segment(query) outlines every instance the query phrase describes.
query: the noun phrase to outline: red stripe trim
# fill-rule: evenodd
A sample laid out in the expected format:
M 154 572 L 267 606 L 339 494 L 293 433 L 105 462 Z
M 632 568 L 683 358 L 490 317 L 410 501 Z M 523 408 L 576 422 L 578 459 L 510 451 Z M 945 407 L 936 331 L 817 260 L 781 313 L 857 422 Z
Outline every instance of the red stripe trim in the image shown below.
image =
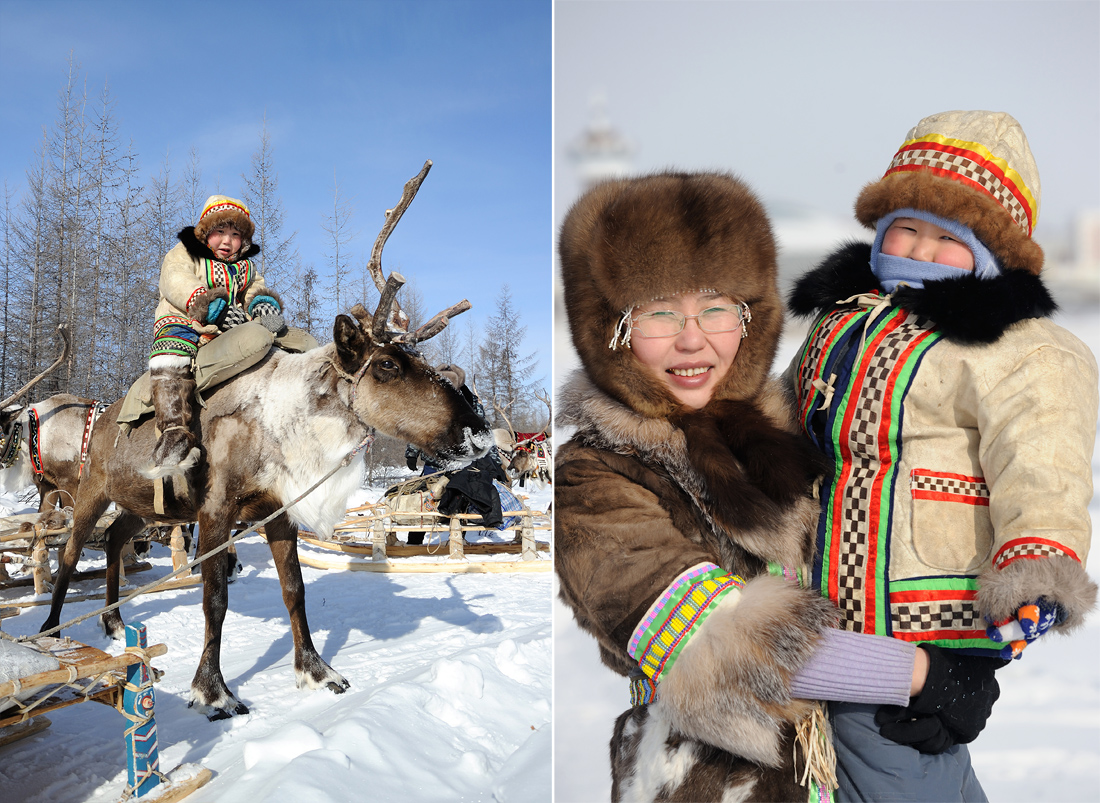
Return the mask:
M 896 603 L 910 603 L 926 601 L 947 600 L 972 600 L 976 598 L 978 591 L 962 589 L 931 589 L 929 590 L 914 590 L 893 592 L 889 594 L 891 604 Z
M 912 499 L 961 503 L 976 506 L 989 506 L 989 499 L 985 497 L 939 492 L 927 491 L 914 489 L 911 493 Z
M 892 637 L 909 642 L 916 642 L 934 640 L 957 640 L 978 638 L 983 639 L 988 638 L 985 629 L 975 629 L 971 630 L 931 630 L 894 632 Z
M 984 483 L 984 477 L 976 477 L 947 472 L 939 472 L 918 468 L 911 471 L 911 476 L 936 477 L 954 479 L 971 482 L 980 483 Z
M 1078 555 L 1071 549 L 1062 543 L 1048 539 L 1032 537 L 1016 539 L 1008 542 L 995 554 L 992 562 L 995 566 L 1003 554 L 1010 549 L 1020 545 L 1039 544 L 1050 546 L 1065 554 L 1080 563 L 1082 562 Z M 1027 557 L 1034 558 L 1039 558 L 1043 556 L 1033 556 L 1022 555 L 1013 558 L 1009 561 Z

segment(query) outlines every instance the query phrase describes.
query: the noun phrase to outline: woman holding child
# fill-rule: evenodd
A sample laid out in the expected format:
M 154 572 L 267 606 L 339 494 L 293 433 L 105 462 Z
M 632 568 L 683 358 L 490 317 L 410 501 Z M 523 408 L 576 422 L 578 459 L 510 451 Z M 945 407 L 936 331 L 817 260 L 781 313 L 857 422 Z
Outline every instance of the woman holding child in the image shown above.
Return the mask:
M 993 672 L 1049 628 L 1073 628 L 1095 603 L 1096 588 L 1084 572 L 1097 387 L 1095 360 L 1072 336 L 1045 320 L 1054 307 L 1038 276 L 1043 257 L 1029 237 L 1038 209 L 1038 177 L 1023 133 L 1009 116 L 976 112 L 939 114 L 914 128 L 885 178 L 863 190 L 856 214 L 878 232 L 874 247 L 849 245 L 801 280 L 792 299 L 796 313 L 820 315 L 790 373 L 798 419 L 781 387 L 767 378 L 781 325 L 772 235 L 761 205 L 739 181 L 721 174 L 663 174 L 599 185 L 576 203 L 562 227 L 560 254 L 571 333 L 583 367 L 562 393 L 563 422 L 577 428 L 556 468 L 556 563 L 564 599 L 581 625 L 597 638 L 604 663 L 632 680 L 633 708 L 619 717 L 612 742 L 613 800 L 806 800 L 791 759 L 796 726 L 816 745 L 812 700 L 845 701 L 831 706 L 839 800 L 986 800 L 964 746 L 981 732 L 999 693 Z M 811 784 L 814 799 L 831 794 L 828 767 Z

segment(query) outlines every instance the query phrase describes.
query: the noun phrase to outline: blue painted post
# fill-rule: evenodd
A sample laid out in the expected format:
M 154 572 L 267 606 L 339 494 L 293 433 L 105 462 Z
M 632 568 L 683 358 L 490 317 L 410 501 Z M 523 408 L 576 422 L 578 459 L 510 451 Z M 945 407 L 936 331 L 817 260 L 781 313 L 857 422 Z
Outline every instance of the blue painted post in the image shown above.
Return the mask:
M 142 662 L 127 667 L 127 681 L 123 696 L 123 711 L 129 724 L 125 734 L 127 754 L 128 786 L 134 796 L 139 798 L 152 792 L 159 785 L 159 758 L 156 725 L 154 715 L 154 692 L 148 666 Z M 125 627 L 127 647 L 146 648 L 148 643 L 144 624 L 136 623 Z

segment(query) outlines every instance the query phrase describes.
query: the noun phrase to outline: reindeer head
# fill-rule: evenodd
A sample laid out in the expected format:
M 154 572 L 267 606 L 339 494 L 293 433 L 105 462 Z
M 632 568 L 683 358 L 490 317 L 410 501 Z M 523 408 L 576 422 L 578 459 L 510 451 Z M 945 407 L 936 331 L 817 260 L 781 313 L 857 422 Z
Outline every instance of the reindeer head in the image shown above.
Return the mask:
M 445 468 L 456 468 L 484 455 L 493 443 L 493 437 L 486 424 L 452 385 L 437 374 L 426 361 L 407 345 L 391 339 L 378 343 L 356 318 L 340 314 L 334 323 L 335 360 L 342 371 L 353 378 L 352 410 L 363 423 L 395 438 L 414 444 Z
M 386 221 L 376 241 L 368 268 L 381 296 L 374 314 L 357 304 L 351 316 L 339 315 L 334 323 L 335 362 L 341 371 L 353 378 L 352 408 L 360 420 L 384 433 L 417 446 L 446 468 L 458 467 L 484 455 L 494 442 L 488 427 L 456 389 L 438 375 L 416 351 L 416 344 L 443 331 L 451 318 L 471 307 L 466 299 L 441 312 L 415 331 L 408 332 L 408 319 L 396 301 L 396 293 L 406 280 L 397 272 L 383 280 L 381 256 L 385 242 L 413 198 L 432 164 L 428 160 L 418 175 L 406 183 L 400 203 L 386 214 Z

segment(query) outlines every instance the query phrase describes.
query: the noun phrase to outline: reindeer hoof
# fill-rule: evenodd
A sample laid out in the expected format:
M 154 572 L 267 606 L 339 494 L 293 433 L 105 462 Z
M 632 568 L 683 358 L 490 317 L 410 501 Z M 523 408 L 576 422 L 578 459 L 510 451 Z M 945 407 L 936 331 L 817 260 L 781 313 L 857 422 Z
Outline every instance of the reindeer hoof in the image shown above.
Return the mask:
M 326 686 L 326 688 L 336 694 L 342 694 L 350 687 L 350 683 L 345 679 L 341 678 L 341 682 L 330 681 Z
M 187 703 L 189 708 L 194 708 L 200 713 L 207 717 L 208 721 L 215 721 L 228 719 L 236 715 L 249 714 L 249 708 L 238 700 L 232 700 L 224 707 L 219 707 L 202 704 L 193 699 Z

